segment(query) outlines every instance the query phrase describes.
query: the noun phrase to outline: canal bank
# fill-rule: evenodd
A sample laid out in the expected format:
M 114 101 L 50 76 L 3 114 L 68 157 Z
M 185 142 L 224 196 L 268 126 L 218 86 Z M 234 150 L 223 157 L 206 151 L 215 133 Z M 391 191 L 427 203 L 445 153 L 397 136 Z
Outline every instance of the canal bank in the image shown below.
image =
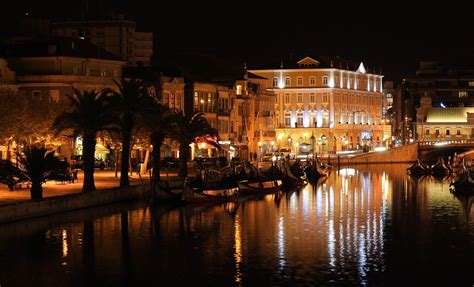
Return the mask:
M 98 190 L 86 193 L 78 193 L 46 198 L 38 201 L 23 201 L 10 203 L 0 206 L 0 223 L 8 222 L 27 219 L 37 217 L 92 207 L 127 201 L 139 200 L 144 198 L 144 193 L 150 185 L 144 184 L 140 184 L 121 188 L 117 187 L 106 189 Z

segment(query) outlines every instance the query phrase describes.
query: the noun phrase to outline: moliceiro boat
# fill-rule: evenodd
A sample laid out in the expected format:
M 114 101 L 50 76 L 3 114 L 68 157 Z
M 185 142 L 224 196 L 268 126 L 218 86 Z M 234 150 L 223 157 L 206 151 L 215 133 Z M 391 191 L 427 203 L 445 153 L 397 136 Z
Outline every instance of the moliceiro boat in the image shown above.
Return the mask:
M 217 189 L 207 189 L 201 185 L 197 184 L 192 184 L 188 177 L 186 179 L 183 186 L 182 198 L 182 202 L 189 203 L 199 203 L 219 201 L 225 201 L 236 200 L 239 193 L 239 187 L 234 187 Z
M 430 167 L 426 165 L 419 159 L 417 159 L 417 161 L 407 169 L 407 173 L 412 176 L 416 177 L 420 177 L 424 175 L 430 174 Z
M 451 174 L 452 170 L 449 166 L 447 166 L 443 158 L 439 158 L 437 162 L 431 167 L 431 172 L 433 176 L 438 177 L 443 177 L 448 175 Z
M 463 165 L 462 172 L 461 174 L 457 175 L 450 185 L 451 189 L 452 189 L 453 193 L 457 194 L 466 195 L 470 195 L 474 194 L 474 180 L 470 170 L 465 167 L 467 166 Z
M 309 162 L 305 169 L 306 178 L 311 181 L 316 182 L 319 178 L 328 176 L 329 172 L 330 172 L 329 167 L 326 167 L 320 164 L 316 158 L 314 161 Z
M 271 180 L 261 181 L 243 180 L 238 183 L 239 189 L 239 194 L 258 194 L 273 193 L 281 189 L 282 184 L 282 180 Z

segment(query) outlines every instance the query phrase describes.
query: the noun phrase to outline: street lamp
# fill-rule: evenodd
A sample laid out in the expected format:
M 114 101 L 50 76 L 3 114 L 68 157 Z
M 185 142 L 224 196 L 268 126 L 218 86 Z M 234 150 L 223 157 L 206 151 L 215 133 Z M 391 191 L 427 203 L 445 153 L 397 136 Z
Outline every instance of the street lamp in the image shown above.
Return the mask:
M 355 135 L 355 114 L 361 112 L 365 112 L 361 110 L 356 110 L 358 111 L 353 111 L 352 113 L 353 117 L 352 118 L 353 124 L 352 137 L 353 139 L 356 138 Z M 354 147 L 354 145 L 352 145 L 352 150 Z
M 288 146 L 290 152 L 291 154 L 291 145 L 292 139 L 290 135 L 289 134 L 287 138 Z
M 313 133 L 310 139 L 312 143 L 312 149 L 313 157 L 314 159 L 315 149 L 315 140 L 316 140 L 314 136 L 314 135 Z

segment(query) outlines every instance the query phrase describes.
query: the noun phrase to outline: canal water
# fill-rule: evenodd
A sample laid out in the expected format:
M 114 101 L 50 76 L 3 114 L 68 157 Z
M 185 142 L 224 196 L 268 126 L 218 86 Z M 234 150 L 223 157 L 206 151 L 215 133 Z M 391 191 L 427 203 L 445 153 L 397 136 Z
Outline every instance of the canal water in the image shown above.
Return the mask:
M 474 244 L 472 199 L 454 197 L 449 191 L 449 184 L 432 178 L 414 180 L 405 175 L 405 165 L 387 165 L 374 167 L 345 168 L 331 174 L 327 180 L 293 193 L 281 196 L 269 195 L 237 203 L 175 208 L 164 206 L 151 210 L 139 202 L 95 208 L 27 221 L 0 225 L 0 283 L 1 287 L 16 286 L 204 286 L 440 286 L 472 286 L 474 282 Z

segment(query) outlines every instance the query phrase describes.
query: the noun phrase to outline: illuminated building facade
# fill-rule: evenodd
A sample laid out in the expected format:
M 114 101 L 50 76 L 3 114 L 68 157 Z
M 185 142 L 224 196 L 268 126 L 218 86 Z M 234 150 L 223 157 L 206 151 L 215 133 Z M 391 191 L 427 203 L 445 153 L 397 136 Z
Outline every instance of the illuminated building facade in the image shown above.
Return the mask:
M 423 141 L 450 141 L 470 139 L 474 136 L 474 107 L 449 107 L 445 108 L 433 107 L 426 110 L 426 117 L 425 121 L 417 122 L 416 127 L 418 140 Z
M 72 95 L 75 88 L 81 91 L 101 90 L 105 88 L 117 89 L 113 80 L 119 80 L 122 75 L 122 68 L 126 63 L 118 57 L 93 44 L 81 39 L 47 37 L 38 39 L 18 39 L 2 44 L 1 51 L 9 66 L 14 72 L 15 84 L 18 92 L 34 98 L 39 98 L 49 102 L 62 103 L 68 103 L 67 95 Z M 56 146 L 60 146 L 61 154 L 69 158 L 73 155 L 80 155 L 82 151 L 81 140 L 70 143 L 66 143 L 58 141 L 50 142 Z M 99 137 L 95 156 L 99 159 L 105 159 L 111 152 L 104 138 Z M 6 75 L 12 74 L 6 70 Z
M 295 63 L 289 63 L 286 68 L 283 64 L 278 68 L 270 69 L 249 70 L 252 73 L 266 78 L 267 84 L 277 95 L 277 100 L 275 106 L 276 144 L 280 148 L 289 148 L 294 154 L 302 154 L 311 152 L 325 154 L 341 151 L 360 149 L 364 147 L 370 149 L 378 145 L 385 145 L 384 124 L 382 112 L 383 75 L 374 72 L 370 73 L 362 63 L 351 63 L 340 58 L 318 57 L 306 57 Z

